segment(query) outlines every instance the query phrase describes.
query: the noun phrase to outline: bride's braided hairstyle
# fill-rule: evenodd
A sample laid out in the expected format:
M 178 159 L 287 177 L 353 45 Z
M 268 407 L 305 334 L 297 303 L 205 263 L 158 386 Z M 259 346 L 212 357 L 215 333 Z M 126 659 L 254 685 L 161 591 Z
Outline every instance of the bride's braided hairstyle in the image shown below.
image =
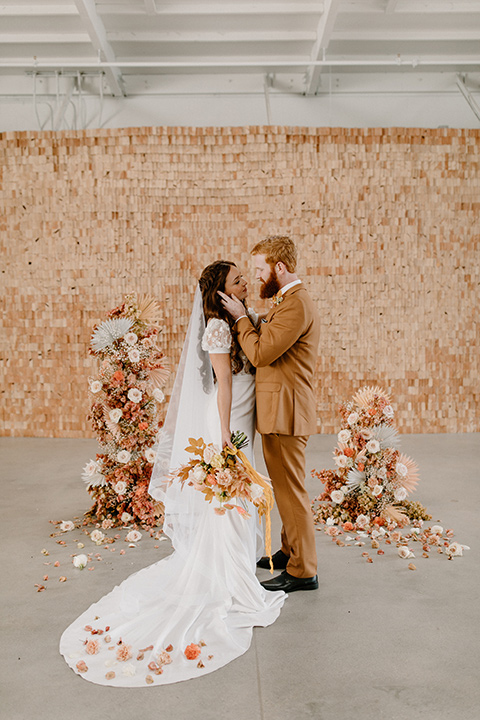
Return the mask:
M 236 329 L 236 325 L 233 319 L 223 306 L 218 291 L 224 292 L 226 279 L 232 267 L 236 267 L 236 264 L 230 261 L 218 260 L 207 266 L 203 271 L 199 280 L 199 284 L 202 295 L 204 315 L 206 324 L 212 318 L 219 318 L 227 322 L 230 328 L 232 336 L 231 358 L 232 366 L 232 373 L 236 374 L 243 369 L 244 363 L 240 355 L 240 346 L 237 338 L 238 334 Z M 252 374 L 255 372 L 248 362 L 248 369 Z

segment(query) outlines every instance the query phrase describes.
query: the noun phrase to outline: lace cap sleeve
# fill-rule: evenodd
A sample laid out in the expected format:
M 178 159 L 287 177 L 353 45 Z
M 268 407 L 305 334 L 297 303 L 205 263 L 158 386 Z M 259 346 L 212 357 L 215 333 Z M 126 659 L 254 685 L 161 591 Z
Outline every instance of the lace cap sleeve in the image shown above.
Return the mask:
M 209 353 L 226 354 L 230 352 L 232 338 L 230 328 L 227 322 L 219 318 L 211 318 L 208 322 L 202 341 L 202 349 Z

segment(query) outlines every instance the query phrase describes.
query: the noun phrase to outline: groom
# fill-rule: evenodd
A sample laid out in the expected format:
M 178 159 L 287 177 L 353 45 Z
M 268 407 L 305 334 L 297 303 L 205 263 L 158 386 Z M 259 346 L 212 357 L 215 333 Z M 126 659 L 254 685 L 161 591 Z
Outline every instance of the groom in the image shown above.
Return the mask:
M 256 277 L 262 283 L 260 293 L 261 298 L 273 298 L 273 306 L 256 330 L 246 315 L 244 305 L 234 297 L 220 293 L 224 306 L 236 321 L 239 343 L 253 366 L 257 368 L 256 391 L 257 430 L 262 436 L 263 451 L 268 473 L 272 481 L 277 505 L 283 525 L 281 535 L 281 549 L 273 555 L 274 568 L 284 571 L 271 580 L 261 583 L 265 589 L 291 591 L 318 589 L 314 524 L 308 495 L 305 488 L 305 449 L 309 435 L 316 432 L 316 421 L 313 382 L 319 335 L 319 320 L 312 301 L 296 273 L 297 250 L 293 242 L 289 237 L 273 236 L 258 243 L 251 252 L 255 259 Z M 256 565 L 269 568 L 268 558 L 262 558 Z

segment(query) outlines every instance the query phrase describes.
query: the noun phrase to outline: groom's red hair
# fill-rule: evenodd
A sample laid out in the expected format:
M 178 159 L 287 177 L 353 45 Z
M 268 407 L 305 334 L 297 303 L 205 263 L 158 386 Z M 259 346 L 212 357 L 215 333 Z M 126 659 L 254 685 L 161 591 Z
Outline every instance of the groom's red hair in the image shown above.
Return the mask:
M 260 254 L 265 255 L 265 261 L 273 268 L 277 262 L 282 262 L 290 273 L 294 273 L 296 268 L 297 260 L 297 252 L 296 247 L 292 240 L 287 236 L 269 236 L 255 245 L 251 252 L 252 256 Z

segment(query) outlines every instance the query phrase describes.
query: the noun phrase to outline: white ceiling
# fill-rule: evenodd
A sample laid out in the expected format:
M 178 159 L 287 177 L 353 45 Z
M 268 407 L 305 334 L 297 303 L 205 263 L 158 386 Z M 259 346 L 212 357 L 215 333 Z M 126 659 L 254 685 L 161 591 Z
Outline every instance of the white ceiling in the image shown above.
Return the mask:
M 391 73 L 428 76 L 448 73 L 449 82 L 468 94 L 480 88 L 480 0 L 274 0 L 242 0 L 190 1 L 137 0 L 0 0 L 0 97 L 32 93 L 32 75 L 43 82 L 36 90 L 45 93 L 52 92 L 52 83 L 70 77 L 78 88 L 93 93 L 101 91 L 91 78 L 103 76 L 103 92 L 117 96 L 141 95 L 156 92 L 243 92 L 250 89 L 312 95 L 325 92 L 325 78 L 335 72 L 357 80 L 381 91 Z

